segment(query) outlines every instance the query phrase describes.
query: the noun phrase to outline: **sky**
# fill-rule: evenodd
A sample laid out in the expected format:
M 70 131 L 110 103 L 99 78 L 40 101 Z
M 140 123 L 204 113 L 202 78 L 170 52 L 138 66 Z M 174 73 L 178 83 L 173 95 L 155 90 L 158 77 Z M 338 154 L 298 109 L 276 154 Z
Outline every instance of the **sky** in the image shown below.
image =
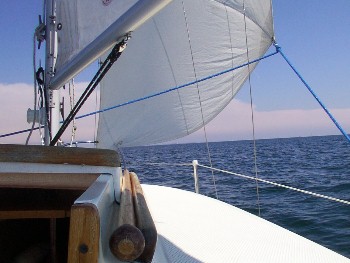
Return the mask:
M 283 51 L 338 120 L 345 130 L 350 134 L 350 85 L 348 80 L 350 73 L 350 0 L 327 1 L 323 0 L 274 0 L 273 4 L 274 24 L 276 39 Z M 298 79 L 280 55 L 277 55 L 260 63 L 252 75 L 253 109 L 255 124 L 256 138 L 270 138 L 340 134 L 335 127 L 322 111 L 317 103 Z M 0 135 L 31 127 L 26 121 L 26 110 L 33 107 L 33 75 L 32 70 L 33 34 L 38 22 L 38 16 L 42 11 L 42 1 L 27 0 L 22 2 L 12 1 L 0 1 L 0 32 L 1 36 L 0 47 Z M 252 138 L 251 112 L 249 88 L 246 84 L 232 102 L 214 121 L 207 126 L 207 136 L 210 141 L 239 140 Z M 83 122 L 78 125 L 79 138 L 84 140 L 93 139 L 95 130 Z M 203 129 L 186 138 L 175 141 L 176 143 L 187 142 L 200 142 L 204 140 Z M 25 143 L 25 134 L 4 139 L 0 139 L 0 143 Z M 78 87 L 83 87 L 82 81 L 89 81 L 84 74 L 76 80 Z M 31 143 L 41 142 L 36 134 Z M 95 96 L 89 104 L 97 100 Z

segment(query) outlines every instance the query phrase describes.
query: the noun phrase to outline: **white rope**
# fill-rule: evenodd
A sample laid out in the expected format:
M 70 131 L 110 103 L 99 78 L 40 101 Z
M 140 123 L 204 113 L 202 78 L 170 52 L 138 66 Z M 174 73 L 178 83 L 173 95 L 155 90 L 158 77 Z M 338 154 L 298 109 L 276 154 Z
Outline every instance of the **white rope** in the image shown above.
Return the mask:
M 75 88 L 74 77 L 69 83 L 69 89 L 70 105 L 71 111 L 74 108 L 75 104 Z M 76 131 L 77 129 L 75 116 L 72 121 L 71 139 L 70 143 L 70 147 L 72 147 L 76 136 Z
M 166 162 L 158 163 L 148 162 L 144 164 L 152 165 L 156 165 L 163 166 L 161 165 L 168 166 L 193 166 L 193 164 L 191 163 L 164 163 Z
M 205 165 L 197 164 L 200 167 L 212 170 L 219 172 L 237 176 L 243 178 L 252 180 L 256 181 L 257 180 L 260 182 L 268 184 L 287 189 L 317 197 L 322 198 L 333 201 L 339 202 L 345 204 L 350 205 L 350 201 L 348 201 L 341 199 L 324 195 L 305 190 L 285 185 L 267 180 L 262 179 L 254 177 L 228 171 L 216 168 L 210 167 Z M 157 165 L 176 166 L 193 166 L 193 164 L 191 163 L 167 163 L 164 162 L 160 163 L 146 163 L 144 164 L 153 165 Z
M 313 196 L 342 203 L 345 204 L 350 205 L 350 201 L 348 201 L 328 196 L 320 194 L 315 193 L 310 191 L 304 190 L 298 188 L 292 187 L 285 185 L 262 179 L 254 177 L 236 173 L 220 169 L 214 168 L 207 166 L 198 164 L 199 167 L 203 167 L 204 168 L 209 169 L 228 174 L 233 175 L 247 179 L 254 180 L 259 180 L 257 181 L 280 187 L 299 192 Z

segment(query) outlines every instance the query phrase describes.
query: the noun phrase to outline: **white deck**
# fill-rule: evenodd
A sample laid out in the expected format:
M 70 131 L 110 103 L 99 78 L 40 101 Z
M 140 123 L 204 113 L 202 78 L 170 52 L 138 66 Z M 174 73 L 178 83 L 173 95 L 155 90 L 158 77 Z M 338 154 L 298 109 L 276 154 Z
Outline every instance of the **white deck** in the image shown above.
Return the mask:
M 143 189 L 158 232 L 158 241 L 153 263 L 178 262 L 246 262 L 318 262 L 350 262 L 350 259 L 344 257 L 311 241 L 256 216 L 220 201 L 190 192 L 172 188 L 149 185 L 143 185 Z

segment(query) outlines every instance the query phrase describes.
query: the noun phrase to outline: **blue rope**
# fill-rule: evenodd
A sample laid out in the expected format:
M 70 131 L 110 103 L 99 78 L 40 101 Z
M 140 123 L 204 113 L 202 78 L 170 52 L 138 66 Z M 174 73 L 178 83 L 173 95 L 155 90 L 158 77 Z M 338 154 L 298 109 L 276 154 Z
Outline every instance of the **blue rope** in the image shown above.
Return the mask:
M 310 92 L 320 105 L 330 118 L 339 130 L 349 142 L 350 144 L 350 137 L 336 120 L 330 112 L 312 89 L 308 84 L 303 78 L 299 72 L 298 72 L 285 55 L 282 51 L 281 47 L 279 47 L 276 43 L 275 46 L 278 53 L 280 53 L 285 60 L 296 74 Z
M 277 49 L 276 52 L 267 55 L 251 61 L 229 69 L 223 71 L 191 82 L 165 90 L 160 92 L 156 93 L 137 99 L 131 100 L 127 102 L 123 103 L 107 108 L 103 109 L 83 115 L 77 117 L 76 119 L 80 119 L 83 118 L 100 113 L 132 104 L 158 96 L 177 90 L 193 85 L 198 83 L 203 82 L 238 69 L 260 61 L 264 59 L 268 58 L 278 53 Z
M 80 119 L 93 115 L 104 112 L 124 106 L 128 105 L 145 100 L 161 95 L 177 90 L 184 88 L 188 86 L 202 82 L 219 76 L 235 70 L 249 65 L 270 57 L 278 53 L 277 49 L 275 52 L 251 61 L 247 63 L 243 64 L 209 76 L 189 83 L 166 90 L 137 99 L 133 100 L 123 103 L 104 109 L 96 111 L 83 115 L 76 117 L 76 119 Z M 6 134 L 0 135 L 0 138 L 2 138 L 27 132 L 30 132 L 31 129 L 25 129 L 27 130 L 23 130 Z M 36 130 L 40 128 L 38 128 L 33 129 Z
M 277 51 L 267 55 L 243 64 L 212 75 L 206 77 L 198 80 L 194 81 L 172 88 L 137 99 L 133 100 L 100 110 L 76 117 L 76 119 L 81 119 L 93 115 L 104 112 L 121 107 L 145 100 L 168 93 L 177 90 L 214 78 L 227 73 L 260 61 L 264 59 L 268 58 L 278 53 L 280 53 L 285 60 L 310 92 L 314 97 L 330 118 L 336 126 L 344 136 L 350 143 L 350 138 L 348 135 L 322 102 L 311 88 L 299 73 L 294 67 L 282 51 L 280 47 L 276 43 L 275 45 Z M 31 129 L 23 130 L 6 134 L 0 135 L 0 138 L 2 138 L 27 132 L 30 132 Z M 39 129 L 38 127 L 33 130 Z
M 8 137 L 10 136 L 17 135 L 23 133 L 29 132 L 33 129 L 24 129 L 26 130 L 21 130 L 16 132 L 12 132 L 7 134 L 0 135 L 0 138 Z M 33 130 L 37 130 L 40 128 L 36 127 L 38 128 L 34 128 Z

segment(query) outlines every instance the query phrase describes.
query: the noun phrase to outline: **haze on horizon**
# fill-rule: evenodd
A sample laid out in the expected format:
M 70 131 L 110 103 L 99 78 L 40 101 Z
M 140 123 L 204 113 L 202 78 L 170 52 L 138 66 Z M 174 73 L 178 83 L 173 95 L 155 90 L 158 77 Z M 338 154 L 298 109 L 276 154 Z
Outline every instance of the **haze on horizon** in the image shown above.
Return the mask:
M 273 7 L 275 32 L 277 41 L 285 53 L 326 105 L 346 131 L 350 134 L 350 104 L 349 67 L 350 53 L 347 49 L 350 45 L 350 34 L 348 34 L 350 25 L 350 0 L 328 1 L 309 0 L 311 1 L 296 0 L 294 1 L 273 1 Z M 279 55 L 260 62 L 252 76 L 253 103 L 256 139 L 340 134 L 333 124 Z M 1 108 L 0 120 L 1 124 L 0 135 L 31 127 L 26 121 L 26 110 L 33 107 L 32 43 L 34 30 L 38 22 L 38 16 L 41 12 L 41 4 L 33 0 L 27 0 L 20 4 L 15 1 L 0 1 L 0 33 L 3 37 L 0 46 L 0 101 Z M 252 139 L 251 111 L 249 93 L 249 87 L 245 86 L 223 112 L 206 127 L 208 141 L 227 141 Z M 95 133 L 95 121 L 92 116 L 78 122 L 77 140 L 92 140 Z M 185 138 L 173 141 L 174 143 L 197 142 L 205 141 L 203 130 L 199 131 Z M 26 134 L 0 139 L 0 143 L 25 143 Z M 91 77 L 90 71 L 75 79 L 80 90 L 83 85 L 78 83 L 88 81 Z M 95 103 L 96 99 L 92 98 L 87 106 L 80 114 L 96 110 Z M 41 143 L 37 132 L 32 135 L 31 143 Z M 64 138 L 69 141 L 69 134 Z M 67 114 L 69 106 L 65 109 Z
M 264 111 L 260 111 L 253 105 L 255 136 L 256 139 L 261 139 L 314 136 L 332 135 L 341 134 L 321 108 L 317 109 L 299 109 Z M 242 101 L 238 99 L 234 99 L 217 117 L 206 126 L 207 137 L 209 142 L 226 141 L 249 140 L 253 139 L 251 115 L 252 111 L 250 104 Z M 12 113 L 0 115 L 1 124 L 9 124 L 7 125 L 2 125 L 1 134 L 4 134 L 30 128 L 32 126 L 26 122 L 26 114 L 28 107 L 32 108 L 33 100 L 33 88 L 30 84 L 0 84 L 0 105 L 2 105 L 3 113 Z M 76 140 L 93 140 L 96 133 L 95 127 L 97 124 L 94 117 L 88 117 L 81 120 L 77 120 L 77 136 Z M 346 131 L 350 131 L 350 109 L 331 109 L 331 111 Z M 186 137 L 169 142 L 171 143 L 180 143 L 205 142 L 205 136 L 202 128 L 196 132 Z M 3 138 L 0 138 L 0 143 L 13 143 L 24 144 L 28 133 Z M 91 112 L 96 110 L 96 97 L 93 96 L 78 115 Z M 40 144 L 40 136 L 38 131 L 34 131 L 30 144 Z M 81 93 L 87 83 L 76 83 L 78 93 Z M 70 127 L 63 136 L 65 143 L 70 141 Z M 69 108 L 68 102 L 70 97 L 65 97 L 66 104 L 65 107 L 66 113 Z

